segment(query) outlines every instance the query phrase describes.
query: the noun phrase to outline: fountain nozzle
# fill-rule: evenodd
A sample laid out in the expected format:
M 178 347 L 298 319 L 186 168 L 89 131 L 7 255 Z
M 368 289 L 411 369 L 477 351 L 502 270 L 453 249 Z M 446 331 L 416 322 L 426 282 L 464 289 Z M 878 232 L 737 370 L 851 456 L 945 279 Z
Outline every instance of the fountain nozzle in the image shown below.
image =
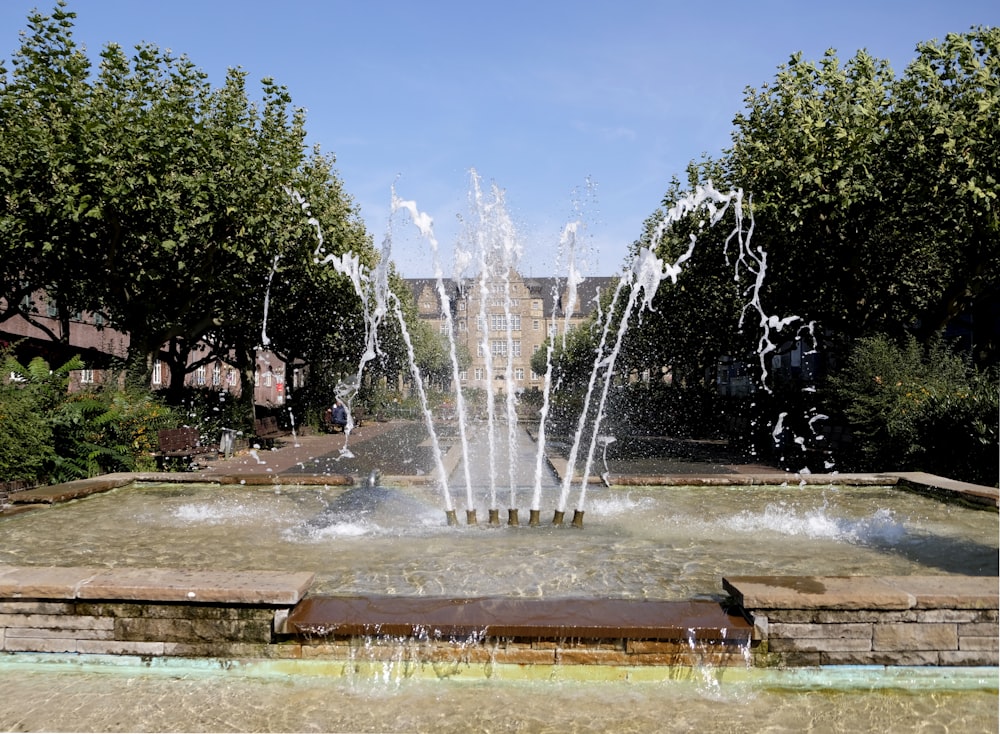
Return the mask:
M 508 511 L 508 525 L 515 526 L 519 525 L 518 509 L 514 508 L 510 508 Z
M 558 526 L 562 526 L 565 512 L 561 510 L 555 510 L 552 522 L 553 525 Z
M 446 513 L 447 524 L 450 526 L 458 525 L 457 516 L 455 510 L 447 510 Z
M 579 528 L 583 528 L 583 521 L 584 511 L 580 510 L 574 510 L 574 515 L 571 523 L 573 527 Z
M 499 508 L 495 509 L 489 509 L 489 525 L 500 525 L 499 514 Z
M 477 525 L 477 513 L 475 509 L 466 509 L 467 523 L 469 525 Z
M 528 512 L 530 512 L 529 522 L 529 526 L 536 527 L 540 525 L 540 510 L 536 509 L 532 509 Z

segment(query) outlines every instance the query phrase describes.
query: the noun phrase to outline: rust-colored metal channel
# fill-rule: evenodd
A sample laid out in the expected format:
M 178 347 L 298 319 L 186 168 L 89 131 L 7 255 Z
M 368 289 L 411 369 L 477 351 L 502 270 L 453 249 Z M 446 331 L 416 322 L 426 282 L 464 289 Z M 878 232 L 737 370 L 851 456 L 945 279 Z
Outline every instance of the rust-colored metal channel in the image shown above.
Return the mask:
M 439 638 L 458 638 L 476 635 L 494 637 L 552 639 L 566 638 L 585 639 L 695 640 L 745 645 L 750 639 L 753 627 L 740 615 L 728 613 L 718 602 L 567 598 L 563 599 L 452 598 L 375 596 L 318 597 L 304 598 L 289 615 L 285 627 L 289 632 L 320 636 L 384 635 L 389 636 L 429 636 Z

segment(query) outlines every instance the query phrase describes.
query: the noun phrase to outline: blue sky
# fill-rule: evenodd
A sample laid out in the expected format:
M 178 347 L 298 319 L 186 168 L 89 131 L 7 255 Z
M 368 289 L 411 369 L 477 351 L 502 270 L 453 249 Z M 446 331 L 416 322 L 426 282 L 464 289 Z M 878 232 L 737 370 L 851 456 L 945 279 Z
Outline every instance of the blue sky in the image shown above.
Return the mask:
M 387 231 L 392 189 L 431 216 L 447 274 L 460 217 L 468 213 L 470 170 L 475 169 L 485 184 L 500 186 L 523 248 L 522 272 L 537 276 L 553 274 L 559 237 L 567 222 L 581 219 L 589 275 L 612 275 L 621 268 L 628 244 L 641 235 L 642 223 L 658 207 L 672 176 L 681 176 L 687 163 L 705 154 L 718 155 L 730 142 L 733 116 L 741 110 L 745 88 L 767 83 L 794 51 L 816 60 L 834 47 L 843 63 L 861 48 L 889 62 L 898 75 L 914 57 L 916 43 L 1000 21 L 1000 4 L 995 0 L 885 0 L 715 2 L 514 0 L 490 3 L 441 1 L 351 0 L 70 0 L 69 9 L 77 13 L 74 37 L 93 57 L 112 40 L 128 50 L 143 41 L 187 55 L 218 86 L 231 66 L 248 71 L 252 96 L 259 99 L 259 79 L 269 75 L 289 89 L 295 105 L 306 108 L 310 141 L 337 157 L 337 168 L 378 246 Z M 405 277 L 432 276 L 430 249 L 414 228 L 398 223 L 393 229 L 393 255 Z M 0 7 L 0 59 L 10 60 L 32 7 L 48 13 L 56 1 L 2 0 Z

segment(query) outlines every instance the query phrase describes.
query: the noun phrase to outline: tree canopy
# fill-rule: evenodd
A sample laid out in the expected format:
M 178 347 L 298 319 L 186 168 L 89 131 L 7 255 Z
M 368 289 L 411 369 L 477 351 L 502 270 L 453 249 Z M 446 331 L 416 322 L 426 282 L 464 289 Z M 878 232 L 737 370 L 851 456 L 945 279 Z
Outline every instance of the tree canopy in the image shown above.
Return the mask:
M 43 290 L 58 306 L 61 319 L 83 310 L 104 315 L 107 325 L 130 335 L 129 365 L 143 371 L 154 357 L 166 362 L 177 388 L 197 346 L 203 358 L 222 357 L 247 372 L 253 369 L 253 353 L 265 337 L 265 304 L 275 351 L 285 358 L 318 359 L 324 350 L 346 359 L 361 352 L 358 331 L 361 305 L 344 276 L 321 266 L 315 256 L 318 227 L 325 235 L 327 253 L 352 252 L 371 268 L 377 260 L 370 238 L 335 169 L 333 156 L 305 150 L 305 113 L 294 106 L 287 90 L 270 78 L 261 80 L 261 99 L 251 100 L 244 70 L 231 68 L 222 86 L 215 87 L 190 59 L 147 45 L 137 46 L 131 56 L 113 42 L 103 47 L 97 69 L 73 41 L 73 13 L 60 1 L 49 16 L 34 11 L 9 69 L 0 64 L 0 273 L 1 321 L 17 314 L 32 319 L 38 308 L 27 296 Z M 312 222 L 302 210 L 303 198 L 312 206 Z M 67 338 L 66 328 L 52 338 Z
M 943 42 L 919 43 L 916 58 L 897 79 L 887 64 L 861 51 L 842 66 L 832 49 L 817 63 L 794 54 L 763 87 L 746 89 L 745 109 L 734 117 L 733 145 L 717 160 L 707 159 L 689 165 L 687 187 L 707 182 L 745 191 L 752 208 L 754 246 L 767 254 L 766 278 L 762 298 L 768 311 L 815 325 L 814 335 L 831 359 L 844 358 L 855 339 L 882 333 L 897 338 L 914 333 L 924 344 L 980 299 L 1000 293 L 1000 159 L 995 148 L 1000 132 L 1000 28 L 975 28 L 964 34 L 949 34 Z M 690 259 L 676 288 L 659 290 L 650 315 L 631 337 L 653 364 L 689 364 L 688 374 L 711 369 L 719 354 L 738 342 L 739 293 L 720 276 L 720 255 L 705 252 Z M 664 216 L 663 208 L 652 215 L 635 247 L 652 246 L 669 261 L 689 234 L 683 224 L 674 226 L 659 242 L 649 242 L 649 233 Z M 996 363 L 999 344 L 979 340 L 977 358 L 986 363 Z M 675 179 L 663 201 L 669 207 L 683 186 Z

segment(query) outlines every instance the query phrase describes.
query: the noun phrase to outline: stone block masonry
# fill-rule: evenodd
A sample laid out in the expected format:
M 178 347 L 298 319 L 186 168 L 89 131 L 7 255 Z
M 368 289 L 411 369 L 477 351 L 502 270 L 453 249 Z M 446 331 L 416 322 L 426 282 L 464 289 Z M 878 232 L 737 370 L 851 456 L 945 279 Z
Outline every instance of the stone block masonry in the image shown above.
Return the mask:
M 114 569 L 26 567 L 0 567 L 0 651 L 190 657 L 273 657 L 280 652 L 271 645 L 275 621 L 301 600 L 313 579 L 312 573 L 187 571 L 163 569 Z
M 816 577 L 744 576 L 724 578 L 723 585 L 754 625 L 753 661 L 756 666 L 801 667 L 835 665 L 939 666 L 997 666 L 1000 662 L 998 639 L 998 599 L 1000 588 L 997 577 L 916 576 L 890 577 Z
M 45 653 L 207 658 L 228 661 L 261 659 L 330 661 L 346 670 L 366 662 L 404 662 L 410 671 L 429 666 L 456 676 L 500 664 L 527 667 L 542 672 L 560 667 L 595 668 L 626 676 L 655 668 L 754 666 L 804 667 L 846 665 L 926 666 L 998 666 L 998 579 L 990 577 L 732 577 L 722 580 L 732 602 L 583 599 L 348 597 L 307 597 L 313 573 L 258 571 L 207 571 L 0 566 L 0 654 Z

